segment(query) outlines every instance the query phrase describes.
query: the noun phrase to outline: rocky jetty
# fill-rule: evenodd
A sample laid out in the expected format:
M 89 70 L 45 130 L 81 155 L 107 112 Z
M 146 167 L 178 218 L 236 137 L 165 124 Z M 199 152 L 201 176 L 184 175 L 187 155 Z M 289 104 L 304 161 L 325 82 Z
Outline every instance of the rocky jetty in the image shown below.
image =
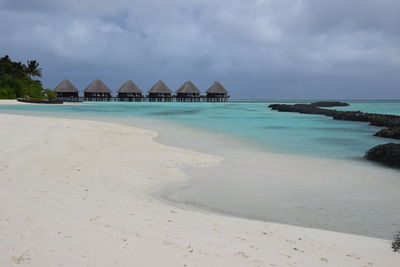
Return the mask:
M 310 104 L 311 106 L 318 107 L 330 107 L 345 106 L 349 106 L 349 104 L 344 102 L 332 101 L 320 101 L 318 102 L 314 102 Z
M 369 122 L 371 125 L 383 127 L 388 127 L 388 132 L 396 132 L 395 128 L 400 127 L 400 116 L 383 114 L 379 114 L 369 113 L 357 111 L 341 111 L 330 109 L 326 109 L 320 108 L 312 104 L 295 104 L 291 105 L 285 104 L 273 104 L 268 107 L 281 112 L 293 112 L 307 114 L 316 114 L 323 115 L 331 117 L 336 120 L 356 121 L 365 122 Z M 400 139 L 397 135 L 393 134 L 391 138 Z
M 400 127 L 393 127 L 391 128 L 383 129 L 378 132 L 375 134 L 373 135 L 375 136 L 387 138 L 400 139 Z
M 291 105 L 285 104 L 275 104 L 269 105 L 270 109 L 282 112 L 292 112 L 306 114 L 317 114 L 331 117 L 336 120 L 368 122 L 372 125 L 382 127 L 388 127 L 377 132 L 375 136 L 387 138 L 400 139 L 400 116 L 383 114 L 378 114 L 355 111 L 340 111 L 332 109 L 325 109 L 320 107 L 348 106 L 348 103 L 336 102 L 315 102 L 317 103 L 305 104 L 295 104 Z M 373 148 L 368 151 L 365 156 L 366 159 L 382 163 L 389 166 L 400 168 L 400 144 L 388 143 L 389 144 L 380 145 Z
M 369 160 L 378 162 L 389 166 L 394 167 L 400 168 L 400 144 L 390 143 L 386 143 L 388 144 L 379 145 L 367 151 L 365 155 L 365 158 Z

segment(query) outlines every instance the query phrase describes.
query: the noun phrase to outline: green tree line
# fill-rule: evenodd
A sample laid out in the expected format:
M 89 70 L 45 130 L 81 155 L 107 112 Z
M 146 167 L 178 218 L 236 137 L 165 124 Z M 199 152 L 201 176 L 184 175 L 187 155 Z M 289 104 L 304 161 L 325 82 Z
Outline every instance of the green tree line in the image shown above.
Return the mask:
M 46 98 L 50 98 L 54 97 L 54 92 L 43 88 L 40 80 L 37 80 L 38 77 L 42 77 L 42 71 L 39 67 L 39 63 L 35 60 L 28 61 L 24 64 L 12 61 L 10 57 L 6 55 L 0 59 L 0 99 L 7 99 L 24 98 L 34 100 L 40 100 Z

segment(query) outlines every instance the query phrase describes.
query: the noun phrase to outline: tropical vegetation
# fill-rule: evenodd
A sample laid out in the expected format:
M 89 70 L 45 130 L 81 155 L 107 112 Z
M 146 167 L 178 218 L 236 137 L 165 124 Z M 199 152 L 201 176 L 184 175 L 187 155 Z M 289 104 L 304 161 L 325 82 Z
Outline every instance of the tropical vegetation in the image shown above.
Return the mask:
M 51 98 L 54 93 L 43 88 L 41 81 L 36 79 L 42 77 L 42 71 L 39 67 L 39 63 L 35 60 L 29 61 L 25 64 L 12 61 L 10 57 L 6 55 L 0 59 L 0 99 L 7 99 L 24 98 L 34 100 L 40 100 L 46 98 Z

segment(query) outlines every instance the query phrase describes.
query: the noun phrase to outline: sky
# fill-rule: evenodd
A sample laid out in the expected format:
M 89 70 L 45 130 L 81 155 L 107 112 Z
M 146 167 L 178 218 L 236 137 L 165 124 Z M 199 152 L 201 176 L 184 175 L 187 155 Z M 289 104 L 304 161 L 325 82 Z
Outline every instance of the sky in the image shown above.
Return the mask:
M 127 80 L 131 79 L 145 92 L 158 80 L 162 79 L 174 91 L 186 80 L 191 80 L 204 92 L 215 80 L 220 81 L 229 91 L 232 98 L 243 99 L 400 99 L 400 0 L 181 0 L 70 0 L 66 1 L 42 0 L 0 0 L 0 56 L 8 55 L 16 61 L 38 60 L 44 74 L 42 80 L 45 87 L 53 88 L 66 77 L 82 91 L 95 78 L 101 78 L 112 90 L 116 90 Z

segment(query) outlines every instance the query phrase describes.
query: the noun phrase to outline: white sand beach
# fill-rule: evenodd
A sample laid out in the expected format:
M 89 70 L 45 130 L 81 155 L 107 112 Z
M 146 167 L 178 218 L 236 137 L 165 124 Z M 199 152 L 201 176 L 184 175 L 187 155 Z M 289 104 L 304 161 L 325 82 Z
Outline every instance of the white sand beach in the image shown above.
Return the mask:
M 91 121 L 0 114 L 0 266 L 217 266 L 400 266 L 400 253 L 392 253 L 390 241 L 340 233 L 250 220 L 194 210 L 179 208 L 151 197 L 150 193 L 158 186 L 187 179 L 181 168 L 191 166 L 205 167 L 218 164 L 223 158 L 155 143 L 156 132 L 115 124 Z
M 4 99 L 0 100 L 0 105 L 21 105 L 19 104 L 24 105 L 29 105 L 29 103 L 20 102 L 14 99 Z

